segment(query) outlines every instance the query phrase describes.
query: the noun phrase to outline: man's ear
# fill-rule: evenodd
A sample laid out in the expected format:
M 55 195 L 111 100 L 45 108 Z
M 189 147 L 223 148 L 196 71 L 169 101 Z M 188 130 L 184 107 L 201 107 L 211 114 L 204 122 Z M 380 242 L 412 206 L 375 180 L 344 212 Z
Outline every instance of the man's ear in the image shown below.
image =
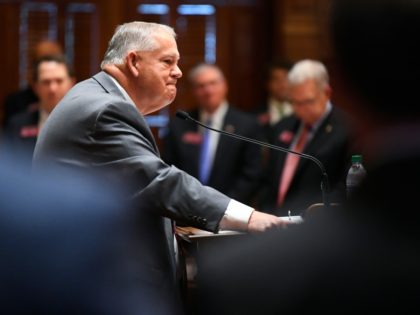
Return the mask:
M 139 69 L 140 67 L 140 57 L 133 51 L 132 51 L 128 53 L 126 57 L 126 64 L 128 69 L 133 76 L 138 77 L 140 73 Z
M 332 94 L 332 87 L 331 89 L 330 85 L 327 85 L 324 90 L 327 97 L 330 98 L 331 98 Z

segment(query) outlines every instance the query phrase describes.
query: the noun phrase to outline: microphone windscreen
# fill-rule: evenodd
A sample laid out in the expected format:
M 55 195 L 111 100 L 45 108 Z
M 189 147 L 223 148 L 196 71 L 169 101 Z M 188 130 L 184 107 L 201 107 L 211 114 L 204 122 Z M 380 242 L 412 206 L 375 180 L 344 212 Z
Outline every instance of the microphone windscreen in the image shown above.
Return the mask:
M 184 111 L 182 111 L 178 110 L 176 113 L 176 117 L 180 118 L 181 119 L 186 120 L 190 118 L 189 114 Z

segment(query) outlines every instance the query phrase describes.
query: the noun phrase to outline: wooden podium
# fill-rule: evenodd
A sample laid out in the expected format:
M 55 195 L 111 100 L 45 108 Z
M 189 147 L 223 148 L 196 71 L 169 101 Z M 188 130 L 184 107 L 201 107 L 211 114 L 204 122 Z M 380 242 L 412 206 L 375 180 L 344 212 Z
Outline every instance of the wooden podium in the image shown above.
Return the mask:
M 179 248 L 179 254 L 180 260 L 178 265 L 180 266 L 181 290 L 186 314 L 190 315 L 198 313 L 197 308 L 197 283 L 196 278 L 200 271 L 200 258 L 206 256 L 206 252 L 217 253 L 219 248 L 233 248 L 241 242 L 246 241 L 247 233 L 234 231 L 222 230 L 217 234 L 191 227 L 184 227 L 176 226 L 176 232 Z M 297 224 L 303 222 L 302 216 L 289 216 L 280 218 L 292 224 Z
M 208 250 L 216 248 L 222 244 L 225 246 L 227 242 L 237 242 L 239 238 L 243 237 L 246 233 L 231 231 L 221 231 L 217 234 L 191 227 L 182 227 L 176 226 L 176 233 L 178 242 L 180 258 L 179 264 L 180 268 L 181 288 L 182 297 L 185 307 L 185 311 L 187 315 L 197 314 L 197 284 L 196 277 L 200 270 L 200 257 Z

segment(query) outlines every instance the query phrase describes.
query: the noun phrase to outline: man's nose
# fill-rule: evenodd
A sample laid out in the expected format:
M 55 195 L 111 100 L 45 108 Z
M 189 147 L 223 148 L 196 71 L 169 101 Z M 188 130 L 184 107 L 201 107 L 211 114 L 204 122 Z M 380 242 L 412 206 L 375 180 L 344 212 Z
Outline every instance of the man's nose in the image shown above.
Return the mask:
M 176 65 L 172 73 L 172 76 L 176 78 L 177 79 L 181 78 L 182 76 L 183 75 L 181 70 L 178 65 Z
M 55 82 L 51 82 L 49 85 L 49 90 L 51 93 L 55 93 L 56 92 L 58 88 L 58 84 Z

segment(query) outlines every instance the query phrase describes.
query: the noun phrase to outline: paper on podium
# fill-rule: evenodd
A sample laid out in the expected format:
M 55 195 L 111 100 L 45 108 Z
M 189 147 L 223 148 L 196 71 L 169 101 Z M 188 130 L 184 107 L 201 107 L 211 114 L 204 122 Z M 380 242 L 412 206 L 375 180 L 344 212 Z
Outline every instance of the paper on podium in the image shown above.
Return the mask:
M 193 227 L 181 227 L 177 226 L 176 229 L 177 234 L 185 237 L 189 239 L 200 238 L 217 237 L 221 237 L 231 235 L 239 235 L 246 234 L 246 232 L 242 232 L 230 230 L 219 230 L 218 234 L 203 230 Z M 292 224 L 296 224 L 304 222 L 301 216 L 285 216 L 283 217 L 278 217 L 283 220 Z
M 240 235 L 245 233 L 243 232 L 228 230 L 219 230 L 218 234 L 207 231 L 192 227 L 181 227 L 177 226 L 176 228 L 177 234 L 186 236 L 187 238 L 192 239 L 196 238 L 217 237 L 231 235 Z
M 283 219 L 282 220 L 292 223 L 301 223 L 303 222 L 303 218 L 300 216 L 284 216 L 279 218 Z

